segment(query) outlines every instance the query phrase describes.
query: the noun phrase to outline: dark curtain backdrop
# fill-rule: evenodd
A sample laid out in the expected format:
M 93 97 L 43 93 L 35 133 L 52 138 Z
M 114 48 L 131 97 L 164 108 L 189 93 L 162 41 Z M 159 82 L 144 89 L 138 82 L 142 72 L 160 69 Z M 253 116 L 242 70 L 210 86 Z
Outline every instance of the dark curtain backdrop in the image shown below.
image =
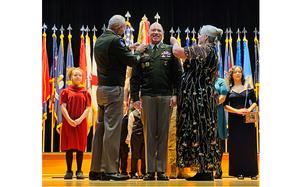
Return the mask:
M 194 26 L 197 32 L 202 24 L 211 24 L 221 28 L 225 31 L 226 27 L 231 27 L 234 32 L 233 36 L 233 45 L 235 50 L 236 32 L 238 28 L 242 29 L 244 26 L 248 32 L 247 36 L 249 43 L 250 52 L 253 53 L 253 31 L 256 26 L 259 30 L 259 0 L 246 1 L 238 0 L 149 0 L 109 0 L 105 1 L 101 0 L 43 0 L 42 9 L 42 23 L 48 25 L 47 35 L 48 51 L 52 53 L 50 49 L 52 41 L 51 38 L 51 29 L 55 23 L 59 29 L 62 24 L 65 29 L 71 24 L 73 37 L 72 40 L 75 65 L 77 65 L 78 61 L 80 41 L 80 29 L 82 25 L 88 25 L 90 29 L 95 25 L 98 30 L 96 34 L 98 36 L 102 33 L 101 28 L 103 24 L 107 25 L 109 18 L 115 14 L 125 15 L 128 10 L 131 15 L 130 22 L 135 30 L 134 34 L 136 42 L 138 31 L 139 23 L 144 14 L 146 15 L 151 24 L 155 21 L 154 17 L 157 11 L 161 18 L 159 21 L 165 29 L 165 43 L 169 43 L 169 29 L 173 26 L 175 30 L 179 26 L 182 32 L 181 35 L 182 43 L 184 44 L 185 35 L 184 31 L 188 26 L 191 30 Z M 224 44 L 225 35 L 223 35 L 222 44 Z M 67 36 L 64 40 L 67 41 Z M 52 55 L 47 55 L 51 58 Z
M 210 24 L 218 27 L 224 30 L 229 26 L 235 32 L 232 34 L 233 40 L 233 51 L 235 56 L 237 35 L 235 33 L 238 28 L 243 29 L 244 26 L 248 32 L 247 36 L 252 67 L 254 73 L 254 36 L 253 32 L 255 27 L 259 30 L 259 0 L 244 1 L 240 0 L 149 0 L 105 0 L 43 0 L 42 7 L 42 21 L 41 26 L 44 22 L 48 27 L 47 32 L 47 48 L 49 61 L 49 65 L 52 65 L 52 28 L 55 23 L 59 29 L 62 24 L 65 29 L 71 24 L 73 37 L 72 44 L 75 66 L 79 65 L 80 29 L 83 24 L 85 28 L 88 25 L 90 29 L 95 25 L 98 30 L 96 34 L 97 38 L 102 32 L 101 27 L 108 24 L 108 20 L 115 14 L 120 14 L 124 16 L 128 10 L 131 15 L 130 22 L 135 30 L 134 35 L 136 40 L 140 21 L 144 14 L 146 15 L 151 24 L 155 21 L 154 16 L 158 12 L 161 18 L 159 21 L 165 29 L 165 37 L 164 42 L 168 44 L 170 35 L 169 31 L 172 26 L 176 30 L 179 26 L 182 32 L 181 35 L 182 45 L 185 45 L 185 35 L 184 31 L 188 26 L 191 30 L 194 26 L 197 32 L 201 25 Z M 50 150 L 49 130 L 46 134 L 46 151 Z M 225 33 L 221 39 L 222 47 L 222 54 L 224 58 Z M 67 33 L 65 30 L 65 54 L 67 50 Z M 58 151 L 58 139 L 56 134 L 55 151 Z M 88 143 L 88 152 L 90 149 L 90 137 Z M 50 117 L 52 117 L 48 115 L 47 125 Z M 93 35 L 90 32 L 90 37 Z

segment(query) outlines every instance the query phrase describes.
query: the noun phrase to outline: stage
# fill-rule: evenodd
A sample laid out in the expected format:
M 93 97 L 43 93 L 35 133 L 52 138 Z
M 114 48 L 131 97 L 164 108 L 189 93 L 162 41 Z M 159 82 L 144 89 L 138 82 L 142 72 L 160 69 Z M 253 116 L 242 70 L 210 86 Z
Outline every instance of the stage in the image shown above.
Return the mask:
M 144 181 L 140 179 L 132 179 L 125 181 L 90 181 L 88 178 L 88 174 L 90 166 L 91 158 L 91 154 L 90 152 L 84 153 L 84 157 L 82 169 L 85 177 L 85 179 L 81 180 L 77 180 L 74 175 L 72 180 L 64 180 L 63 177 L 66 171 L 65 154 L 63 153 L 43 153 L 42 180 L 42 185 L 46 187 L 53 186 L 103 186 L 222 186 L 226 187 L 237 186 L 259 186 L 259 175 L 257 180 L 251 180 L 250 178 L 246 178 L 243 180 L 239 180 L 236 178 L 228 176 L 228 154 L 224 154 L 222 162 L 223 179 L 218 179 L 214 181 L 187 181 L 183 179 L 171 179 L 168 181 Z M 192 176 L 195 173 L 189 168 L 185 168 L 184 172 Z M 73 166 L 72 168 L 75 174 L 76 168 L 76 160 L 74 156 L 73 162 Z M 128 160 L 128 170 L 130 170 L 130 157 Z M 169 174 L 170 167 L 168 167 L 167 174 Z M 258 156 L 258 164 L 259 162 L 259 154 Z

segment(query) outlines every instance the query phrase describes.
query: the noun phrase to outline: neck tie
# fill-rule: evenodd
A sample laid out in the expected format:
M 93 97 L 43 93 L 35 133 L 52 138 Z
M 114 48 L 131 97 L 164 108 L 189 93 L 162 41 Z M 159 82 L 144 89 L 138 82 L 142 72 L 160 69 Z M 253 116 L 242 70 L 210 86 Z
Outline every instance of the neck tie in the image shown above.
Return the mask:
M 158 54 L 158 48 L 156 44 L 153 48 L 153 55 L 155 58 Z

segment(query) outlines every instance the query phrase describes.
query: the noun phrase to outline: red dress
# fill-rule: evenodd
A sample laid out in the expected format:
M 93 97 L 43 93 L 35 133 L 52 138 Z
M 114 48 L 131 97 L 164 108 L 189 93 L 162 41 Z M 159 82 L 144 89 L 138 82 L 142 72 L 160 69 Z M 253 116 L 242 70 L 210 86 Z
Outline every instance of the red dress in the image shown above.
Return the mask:
M 60 106 L 62 103 L 66 103 L 66 108 L 69 114 L 70 118 L 74 120 L 79 118 L 83 113 L 86 108 L 87 107 L 91 106 L 91 96 L 89 92 L 83 87 L 70 86 L 62 91 L 60 97 Z M 80 125 L 74 127 L 69 124 L 66 119 L 62 115 L 62 123 L 61 134 L 60 132 L 61 138 L 60 143 L 61 151 L 66 151 L 72 149 L 81 151 L 85 151 L 86 146 L 87 142 L 87 119 L 85 118 Z

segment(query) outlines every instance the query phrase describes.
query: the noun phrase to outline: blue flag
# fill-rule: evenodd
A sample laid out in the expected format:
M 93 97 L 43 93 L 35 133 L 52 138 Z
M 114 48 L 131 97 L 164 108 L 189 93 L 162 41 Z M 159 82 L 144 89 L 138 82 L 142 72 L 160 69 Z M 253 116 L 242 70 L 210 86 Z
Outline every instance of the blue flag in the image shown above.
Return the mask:
M 236 64 L 234 65 L 242 67 L 241 58 L 241 41 L 238 35 L 237 43 L 236 58 Z
M 222 42 L 218 41 L 216 49 L 218 57 L 219 67 L 219 76 L 220 78 L 224 78 L 223 69 L 222 53 L 221 50 L 221 43 Z
M 59 104 L 60 94 L 61 91 L 64 87 L 64 48 L 63 39 L 64 37 L 62 33 L 60 36 L 60 44 L 58 54 L 57 67 L 55 73 L 55 101 L 54 106 L 56 121 L 56 129 L 58 129 L 61 125 L 62 121 L 62 117 L 61 108 Z
M 57 47 L 57 37 L 55 33 L 52 34 L 53 41 L 53 45 L 52 52 L 53 50 L 52 60 L 52 64 L 50 70 L 50 76 L 51 88 L 50 86 L 51 99 L 49 101 L 49 112 L 51 112 L 55 117 L 54 110 L 54 102 L 53 98 L 55 97 L 55 73 L 57 66 L 57 60 L 58 56 Z M 54 120 L 52 120 L 52 128 L 54 128 L 55 124 Z
M 53 53 L 52 58 L 52 65 L 50 71 L 50 76 L 52 80 L 55 76 L 55 71 L 57 64 L 57 55 L 58 57 L 57 50 L 57 38 L 56 34 L 54 34 L 52 35 L 53 41 L 53 50 L 51 51 L 53 51 L 52 55 Z
M 74 67 L 74 62 L 72 49 L 72 45 L 71 40 L 72 36 L 70 33 L 68 36 L 68 43 L 67 54 L 66 69 L 66 73 L 65 75 L 66 79 L 64 87 L 66 88 L 67 86 L 71 84 L 69 80 L 69 78 L 67 74 L 69 68 Z
M 244 35 L 243 42 L 244 59 L 243 57 L 244 60 L 243 65 L 243 72 L 245 79 L 245 83 L 244 85 L 246 89 L 249 88 L 253 89 L 254 88 L 252 76 L 251 64 L 250 59 L 248 45 L 248 41 Z
M 129 45 L 133 44 L 134 37 L 133 35 L 134 29 L 132 27 L 130 22 L 128 21 L 126 21 L 126 27 L 124 33 L 125 45 L 127 46 L 131 46 Z

